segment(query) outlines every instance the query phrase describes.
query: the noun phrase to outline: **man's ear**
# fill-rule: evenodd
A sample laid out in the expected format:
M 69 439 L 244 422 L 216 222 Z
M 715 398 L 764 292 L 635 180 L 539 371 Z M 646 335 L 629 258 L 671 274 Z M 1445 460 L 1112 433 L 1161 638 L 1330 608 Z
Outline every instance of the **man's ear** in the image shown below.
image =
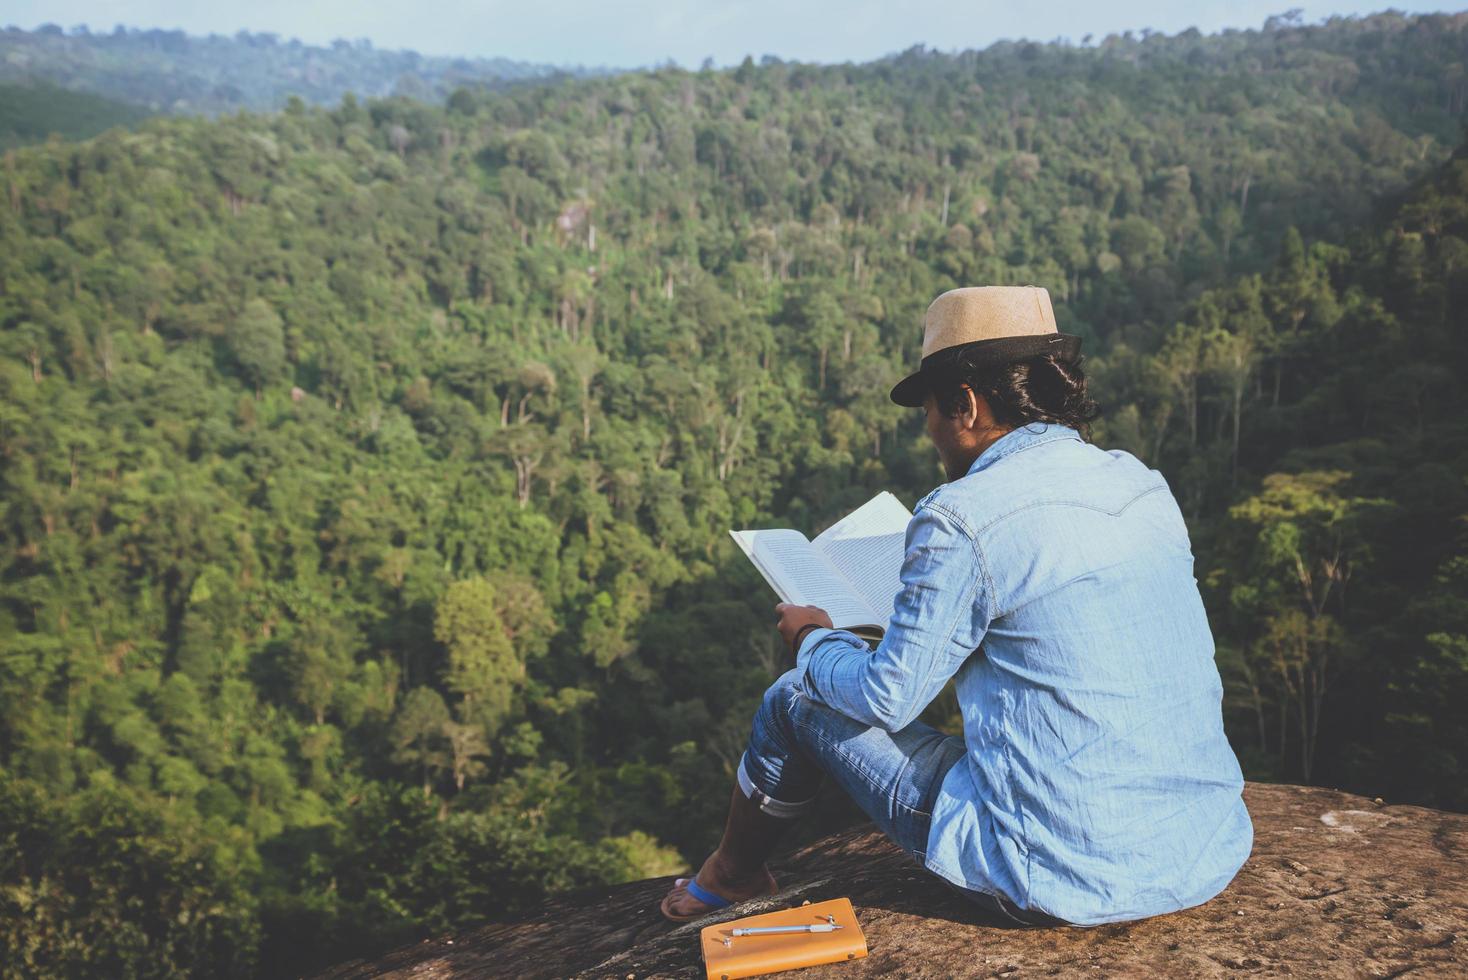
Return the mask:
M 981 397 L 969 385 L 964 385 L 962 389 L 965 399 L 965 404 L 960 420 L 964 427 L 970 429 L 979 428 L 983 423 L 985 414 L 983 410 L 986 406 L 981 405 Z

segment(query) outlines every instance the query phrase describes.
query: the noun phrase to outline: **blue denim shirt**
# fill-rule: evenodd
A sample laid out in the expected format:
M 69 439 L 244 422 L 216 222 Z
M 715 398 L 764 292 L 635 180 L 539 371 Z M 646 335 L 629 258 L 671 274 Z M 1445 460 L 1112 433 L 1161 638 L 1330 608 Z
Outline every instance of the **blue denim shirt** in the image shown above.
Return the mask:
M 875 651 L 847 631 L 818 629 L 808 634 L 797 656 L 807 694 L 862 722 L 894 732 L 910 723 L 954 677 L 967 753 L 946 774 L 934 805 L 926 858 L 927 869 L 963 887 L 1001 895 L 1022 906 L 1082 925 L 1136 919 L 1200 904 L 1224 889 L 1252 850 L 1252 824 L 1241 797 L 1242 774 L 1221 725 L 1221 686 L 1185 523 L 1163 477 L 1129 454 L 1088 446 L 1072 428 L 1036 424 L 1005 434 L 982 453 L 965 476 L 938 488 L 919 502 L 908 529 L 900 589 L 887 633 Z

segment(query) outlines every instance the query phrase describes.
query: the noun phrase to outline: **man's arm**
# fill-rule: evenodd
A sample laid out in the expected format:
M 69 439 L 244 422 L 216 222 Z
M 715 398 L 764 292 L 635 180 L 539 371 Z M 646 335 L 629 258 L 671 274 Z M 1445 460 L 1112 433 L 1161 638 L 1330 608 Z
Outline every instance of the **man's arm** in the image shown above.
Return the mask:
M 856 720 L 889 731 L 898 731 L 916 718 L 980 644 L 991 619 L 990 581 L 977 546 L 941 508 L 921 506 L 908 528 L 901 578 L 903 587 L 896 598 L 893 615 L 880 645 L 870 652 L 862 640 L 848 631 L 819 628 L 806 632 L 795 662 L 805 670 L 804 683 L 809 695 Z

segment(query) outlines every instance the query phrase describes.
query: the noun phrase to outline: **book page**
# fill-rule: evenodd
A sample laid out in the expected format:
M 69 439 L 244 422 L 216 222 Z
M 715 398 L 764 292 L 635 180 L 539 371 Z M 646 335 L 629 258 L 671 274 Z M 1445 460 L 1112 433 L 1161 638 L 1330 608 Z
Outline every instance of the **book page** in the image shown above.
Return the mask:
M 758 544 L 762 538 L 767 540 L 773 536 L 792 536 L 807 548 L 811 547 L 803 534 L 790 530 L 755 530 L 731 531 L 731 536 L 783 602 L 799 603 L 799 589 L 792 576 L 783 573 L 778 563 L 768 567 L 761 558 Z M 792 542 L 789 547 L 794 549 L 800 546 Z M 765 550 L 770 550 L 767 544 Z
M 824 609 L 837 627 L 876 625 L 884 627 L 886 620 L 876 621 L 868 605 L 832 566 L 828 560 L 801 533 L 791 530 L 731 531 L 735 540 L 783 601 L 804 605 L 813 605 Z
M 813 543 L 873 610 L 879 625 L 885 627 L 892 615 L 895 599 L 901 588 L 900 573 L 904 556 L 906 528 L 913 515 L 891 494 L 884 491 L 822 533 Z

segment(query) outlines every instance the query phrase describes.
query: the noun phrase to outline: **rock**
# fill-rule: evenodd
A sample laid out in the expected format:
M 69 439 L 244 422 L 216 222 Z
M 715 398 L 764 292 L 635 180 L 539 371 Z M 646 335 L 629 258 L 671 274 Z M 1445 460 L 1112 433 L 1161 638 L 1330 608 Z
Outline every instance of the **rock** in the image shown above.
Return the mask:
M 679 927 L 663 921 L 656 908 L 672 879 L 656 879 L 560 897 L 518 922 L 489 925 L 467 934 L 403 948 L 372 962 L 356 961 L 328 970 L 322 978 L 619 977 L 703 977 L 697 939 L 701 927 L 726 919 L 839 896 L 850 896 L 869 942 L 868 958 L 801 972 L 801 980 L 897 975 L 905 977 L 1013 977 L 1044 974 L 1225 976 L 1239 974 L 1347 977 L 1468 976 L 1468 816 L 1409 806 L 1379 806 L 1368 799 L 1321 788 L 1250 784 L 1245 795 L 1257 831 L 1252 857 L 1223 895 L 1198 908 L 1144 921 L 1085 929 L 1006 929 L 982 916 L 902 855 L 869 825 L 829 837 L 771 865 L 784 891 Z

